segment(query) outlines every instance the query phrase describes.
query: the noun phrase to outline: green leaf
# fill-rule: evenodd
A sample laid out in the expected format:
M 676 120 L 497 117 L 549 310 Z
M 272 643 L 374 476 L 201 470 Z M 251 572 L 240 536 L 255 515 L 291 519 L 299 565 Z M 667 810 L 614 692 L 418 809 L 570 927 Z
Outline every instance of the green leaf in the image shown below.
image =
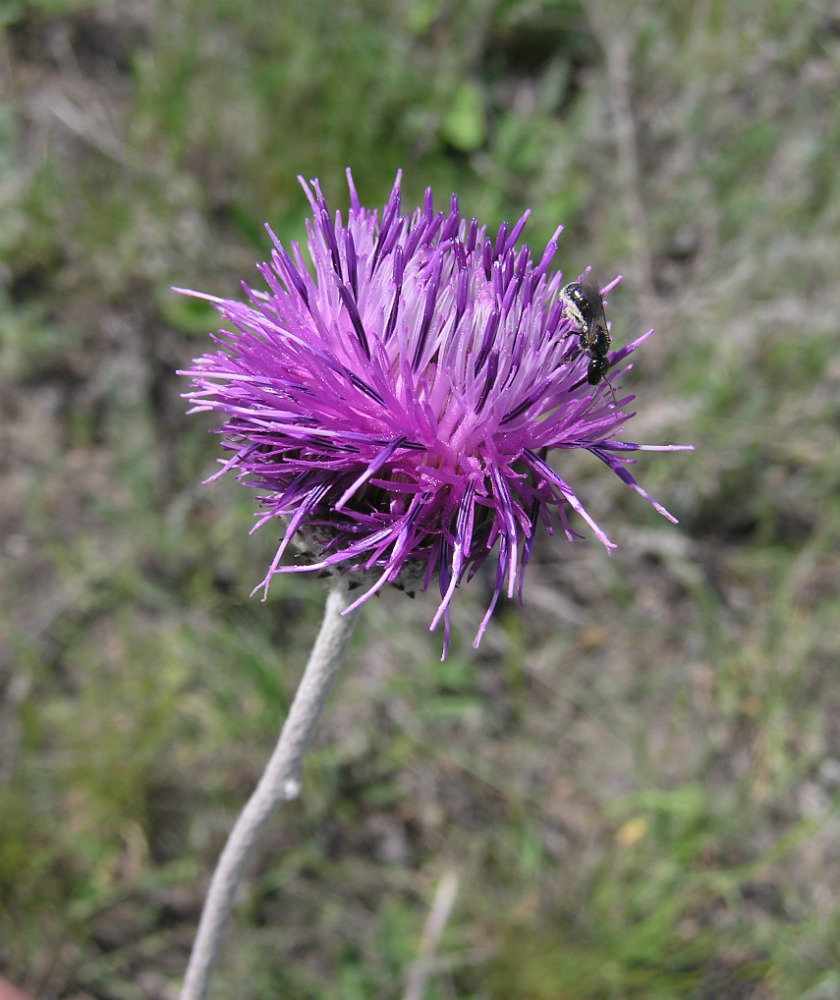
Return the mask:
M 477 83 L 465 81 L 458 85 L 451 102 L 450 108 L 441 121 L 440 130 L 441 137 L 450 145 L 462 152 L 473 152 L 484 144 L 486 137 L 483 94 Z

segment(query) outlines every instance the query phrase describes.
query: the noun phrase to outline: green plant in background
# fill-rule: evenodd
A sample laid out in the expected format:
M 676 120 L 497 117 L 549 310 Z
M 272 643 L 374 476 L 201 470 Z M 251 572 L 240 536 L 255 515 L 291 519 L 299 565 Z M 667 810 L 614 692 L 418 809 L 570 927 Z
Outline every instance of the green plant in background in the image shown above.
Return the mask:
M 279 540 L 266 533 L 231 546 L 251 508 L 234 486 L 197 487 L 214 448 L 199 419 L 188 428 L 173 374 L 212 321 L 169 292 L 171 282 L 239 295 L 237 280 L 263 255 L 265 214 L 283 242 L 304 236 L 302 204 L 291 177 L 318 171 L 334 204 L 350 162 L 363 200 L 378 198 L 402 162 L 412 202 L 425 182 L 495 228 L 532 205 L 531 246 L 544 244 L 558 218 L 576 235 L 564 261 L 574 275 L 590 260 L 632 276 L 610 295 L 609 313 L 619 345 L 653 322 L 657 329 L 632 376 L 645 400 L 645 439 L 693 439 L 700 448 L 676 482 L 666 457 L 648 456 L 645 486 L 680 512 L 682 527 L 661 532 L 621 487 L 576 466 L 573 477 L 591 514 L 606 525 L 616 510 L 631 524 L 614 557 L 548 540 L 532 558 L 526 607 L 495 616 L 476 655 L 461 644 L 490 594 L 480 574 L 453 609 L 453 648 L 441 667 L 424 600 L 369 602 L 361 625 L 366 661 L 343 677 L 327 747 L 315 743 L 307 764 L 308 792 L 261 851 L 217 986 L 219 995 L 331 997 L 339 980 L 364 995 L 393 995 L 445 866 L 457 867 L 463 886 L 426 996 L 572 995 L 831 997 L 837 993 L 837 718 L 838 369 L 836 18 L 827 6 L 767 0 L 754 4 L 640 3 L 625 23 L 626 75 L 616 74 L 610 19 L 567 3 L 343 5 L 340 20 L 318 5 L 250 5 L 246 12 L 212 1 L 198 5 L 0 4 L 0 285 L 0 633 L 0 969 L 34 995 L 163 996 L 182 973 L 203 886 L 235 808 L 255 782 L 319 613 L 317 593 L 276 578 L 266 605 L 247 599 L 255 566 L 267 566 Z M 659 823 L 635 794 L 708 788 L 705 851 L 683 823 Z M 636 194 L 620 171 L 614 107 L 628 110 L 636 138 Z M 666 932 L 669 962 L 654 961 L 637 922 Z M 164 664 L 162 711 L 144 678 Z M 634 276 L 646 245 L 653 286 Z M 646 872 L 671 868 L 643 900 Z M 124 726 L 132 700 L 151 724 Z M 683 900 L 681 927 L 669 928 L 673 897 Z M 109 735 L 85 716 L 118 722 Z M 717 877 L 726 902 L 709 900 Z

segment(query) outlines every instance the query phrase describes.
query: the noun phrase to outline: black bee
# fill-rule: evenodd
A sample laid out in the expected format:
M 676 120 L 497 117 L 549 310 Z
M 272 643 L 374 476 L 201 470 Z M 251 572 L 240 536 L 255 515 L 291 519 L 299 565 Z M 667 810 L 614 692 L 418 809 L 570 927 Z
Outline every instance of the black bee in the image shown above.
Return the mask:
M 607 326 L 603 302 L 598 284 L 591 272 L 587 272 L 580 282 L 573 282 L 564 286 L 559 294 L 565 311 L 572 324 L 578 329 L 580 350 L 590 359 L 587 371 L 587 380 L 590 385 L 594 386 L 604 379 L 610 367 L 610 363 L 607 357 L 611 341 Z

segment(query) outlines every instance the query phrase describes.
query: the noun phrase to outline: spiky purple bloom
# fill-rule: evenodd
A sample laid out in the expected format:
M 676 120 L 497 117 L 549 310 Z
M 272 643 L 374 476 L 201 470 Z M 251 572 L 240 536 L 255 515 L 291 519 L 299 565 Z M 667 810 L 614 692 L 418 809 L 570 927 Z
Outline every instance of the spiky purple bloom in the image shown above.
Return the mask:
M 285 534 L 261 586 L 267 588 L 274 573 L 335 569 L 367 577 L 369 585 L 353 608 L 387 584 L 427 586 L 437 576 L 441 599 L 431 629 L 443 618 L 448 646 L 448 610 L 456 586 L 497 551 L 493 598 L 474 641 L 477 646 L 500 592 L 519 593 L 538 525 L 558 521 L 570 541 L 569 509 L 581 517 L 609 551 L 614 545 L 586 511 L 568 483 L 546 461 L 549 450 L 586 449 L 669 519 L 676 520 L 637 484 L 627 468 L 637 450 L 674 450 L 619 441 L 632 395 L 616 401 L 608 384 L 587 384 L 587 360 L 560 301 L 561 273 L 549 270 L 560 227 L 537 261 L 526 246 L 515 247 L 528 217 L 527 211 L 512 229 L 503 224 L 493 240 L 475 219 L 462 219 L 454 195 L 447 213 L 434 211 L 430 189 L 412 215 L 400 214 L 400 173 L 381 214 L 361 207 L 348 169 L 350 204 L 346 222 L 329 212 L 317 181 L 302 184 L 314 215 L 306 230 L 313 275 L 294 242 L 289 253 L 274 235 L 271 262 L 258 266 L 268 291 L 254 291 L 242 283 L 248 303 L 190 292 L 212 303 L 235 332 L 219 331 L 221 350 L 201 356 L 183 373 L 192 380 L 192 412 L 215 410 L 224 414 L 223 447 L 231 453 L 217 475 L 236 468 L 239 478 L 261 491 L 257 527 L 282 517 Z M 281 557 L 295 536 L 307 553 L 303 563 L 280 566 Z M 647 334 L 609 355 L 614 368 L 646 338 Z

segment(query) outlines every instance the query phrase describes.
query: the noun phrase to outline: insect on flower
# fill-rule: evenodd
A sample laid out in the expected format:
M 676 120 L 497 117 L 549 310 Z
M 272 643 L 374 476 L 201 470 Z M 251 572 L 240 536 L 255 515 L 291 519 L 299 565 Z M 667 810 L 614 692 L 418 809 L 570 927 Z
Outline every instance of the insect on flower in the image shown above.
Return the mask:
M 446 211 L 435 212 L 430 189 L 413 213 L 401 213 L 400 172 L 381 213 L 362 207 L 348 169 L 349 211 L 331 214 L 317 181 L 301 182 L 312 212 L 305 241 L 311 266 L 295 242 L 287 249 L 275 235 L 271 260 L 258 266 L 266 290 L 245 289 L 246 302 L 188 291 L 214 304 L 226 325 L 214 338 L 219 348 L 196 359 L 189 368 L 191 412 L 215 411 L 223 416 L 221 474 L 230 469 L 257 492 L 257 524 L 281 526 L 282 539 L 261 586 L 264 592 L 276 573 L 312 571 L 350 574 L 366 587 L 353 608 L 390 583 L 409 590 L 436 582 L 441 598 L 430 627 L 444 621 L 444 656 L 449 641 L 449 608 L 456 589 L 495 552 L 493 595 L 474 642 L 477 646 L 500 593 L 522 596 L 522 580 L 539 526 L 559 526 L 571 542 L 575 536 L 569 515 L 577 515 L 609 550 L 615 547 L 547 456 L 574 449 L 587 451 L 671 521 L 675 519 L 647 494 L 628 471 L 637 450 L 676 450 L 682 446 L 645 446 L 620 439 L 632 414 L 621 409 L 633 396 L 609 403 L 598 384 L 650 334 L 641 336 L 606 358 L 610 342 L 598 286 L 588 278 L 563 286 L 561 272 L 551 269 L 559 227 L 539 258 L 518 243 L 529 213 L 492 236 L 473 218 L 463 218 L 454 194 Z M 281 561 L 293 541 L 299 550 L 298 562 Z
M 607 325 L 603 300 L 599 286 L 592 272 L 588 271 L 582 277 L 580 281 L 567 284 L 561 289 L 560 298 L 563 303 L 566 313 L 579 332 L 579 349 L 590 359 L 587 368 L 587 381 L 590 386 L 597 386 L 601 380 L 606 380 L 606 375 L 610 368 L 610 362 L 607 356 L 611 342 L 611 338 Z

